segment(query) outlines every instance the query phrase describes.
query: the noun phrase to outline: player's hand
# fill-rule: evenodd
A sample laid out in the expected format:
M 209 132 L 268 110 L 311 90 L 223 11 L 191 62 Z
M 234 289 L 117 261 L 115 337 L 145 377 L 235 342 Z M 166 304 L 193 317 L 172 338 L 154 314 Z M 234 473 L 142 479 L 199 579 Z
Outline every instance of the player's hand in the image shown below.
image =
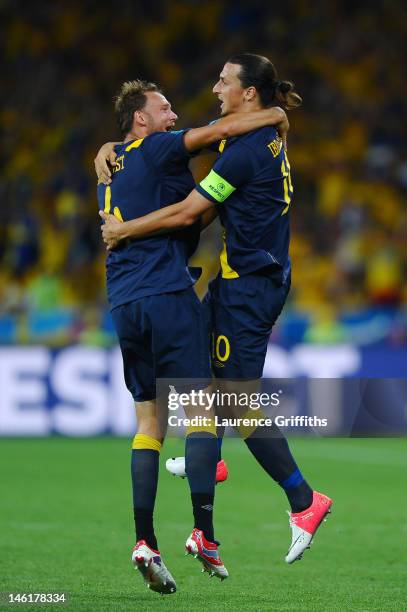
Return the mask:
M 287 150 L 287 134 L 289 130 L 290 125 L 286 114 L 283 110 L 284 109 L 280 109 L 283 113 L 284 115 L 282 119 L 276 126 L 276 128 L 282 141 L 285 150 Z
M 111 250 L 118 246 L 121 239 L 120 231 L 120 227 L 123 223 L 113 215 L 106 213 L 102 211 L 98 211 L 100 216 L 104 220 L 104 224 L 101 225 L 101 231 L 103 240 L 106 245 L 106 250 Z
M 102 183 L 108 185 L 112 182 L 111 175 L 112 174 L 111 169 L 116 165 L 116 161 L 117 155 L 114 150 L 115 143 L 109 142 L 103 145 L 99 150 L 97 155 L 94 161 L 95 169 L 98 179 L 98 183 Z

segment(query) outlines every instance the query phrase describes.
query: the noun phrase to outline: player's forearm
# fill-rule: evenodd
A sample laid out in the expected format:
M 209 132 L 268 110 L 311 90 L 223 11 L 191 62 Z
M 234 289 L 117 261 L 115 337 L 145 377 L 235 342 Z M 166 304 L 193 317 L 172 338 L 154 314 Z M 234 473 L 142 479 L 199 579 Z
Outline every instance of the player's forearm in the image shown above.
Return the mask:
M 147 237 L 187 227 L 196 222 L 200 215 L 196 215 L 189 212 L 183 204 L 179 203 L 164 208 L 149 214 L 145 216 L 122 223 L 117 229 L 119 239 L 136 238 Z
M 227 121 L 226 130 L 226 138 L 240 135 L 265 126 L 272 125 L 278 126 L 284 123 L 288 124 L 287 115 L 279 106 L 255 111 L 232 114 L 219 121 Z
M 187 149 L 192 152 L 208 146 L 218 141 L 243 134 L 268 125 L 275 125 L 279 131 L 287 132 L 289 128 L 287 117 L 283 109 L 274 106 L 273 108 L 263 109 L 255 111 L 234 113 L 220 119 L 210 125 L 198 128 L 194 128 L 185 133 L 184 138 L 184 142 Z

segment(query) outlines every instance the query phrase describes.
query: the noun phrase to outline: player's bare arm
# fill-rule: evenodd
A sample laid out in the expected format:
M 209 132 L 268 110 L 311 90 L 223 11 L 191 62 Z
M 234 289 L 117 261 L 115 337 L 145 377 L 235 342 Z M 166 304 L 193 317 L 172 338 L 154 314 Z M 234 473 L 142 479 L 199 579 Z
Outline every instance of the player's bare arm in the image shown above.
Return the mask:
M 279 106 L 255 111 L 247 112 L 234 113 L 224 117 L 212 124 L 198 128 L 194 128 L 185 133 L 184 140 L 186 148 L 191 152 L 204 148 L 218 141 L 240 135 L 268 125 L 275 125 L 284 143 L 286 143 L 287 132 L 289 128 L 289 124 L 286 113 Z
M 96 157 L 94 160 L 95 169 L 98 179 L 98 183 L 109 184 L 111 181 L 111 168 L 116 165 L 116 159 L 117 155 L 114 150 L 114 147 L 119 144 L 122 144 L 119 142 L 107 142 L 100 148 Z
M 122 236 L 123 222 L 113 215 L 105 213 L 100 213 L 100 216 L 104 219 L 104 224 L 101 229 L 104 242 L 106 243 L 108 251 L 116 247 L 124 236 Z M 218 217 L 218 209 L 214 206 L 204 211 L 200 218 L 200 229 L 201 233 L 205 229 Z
M 285 111 L 279 107 L 270 108 L 247 112 L 232 113 L 209 125 L 189 130 L 185 133 L 184 138 L 185 145 L 188 151 L 193 152 L 209 146 L 215 142 L 243 134 L 268 125 L 275 125 L 285 147 L 287 147 L 287 133 L 289 129 L 289 123 Z M 118 142 L 107 142 L 100 148 L 94 162 L 99 183 L 111 184 L 111 166 L 115 165 L 116 154 L 113 148 Z
M 99 214 L 105 222 L 101 227 L 102 236 L 108 250 L 114 248 L 120 240 L 141 238 L 176 230 L 192 225 L 207 211 L 215 207 L 215 203 L 207 199 L 194 189 L 184 200 L 178 203 L 170 205 L 139 218 L 124 222 L 120 222 L 113 216 L 100 211 Z

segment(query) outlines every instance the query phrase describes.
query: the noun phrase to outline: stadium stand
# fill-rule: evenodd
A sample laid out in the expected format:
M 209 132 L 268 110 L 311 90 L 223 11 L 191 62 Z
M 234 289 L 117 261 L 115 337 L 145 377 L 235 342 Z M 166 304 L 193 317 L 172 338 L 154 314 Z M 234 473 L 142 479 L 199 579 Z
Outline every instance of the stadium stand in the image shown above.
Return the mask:
M 3 2 L 0 28 L 4 60 L 0 78 L 3 95 L 1 114 L 3 128 L 0 247 L 0 343 L 46 343 L 54 347 L 77 341 L 105 346 L 116 342 L 106 307 L 104 280 L 104 249 L 99 235 L 93 158 L 101 142 L 118 138 L 110 101 L 122 81 L 141 76 L 160 83 L 180 117 L 179 126 L 198 125 L 216 117 L 219 109 L 210 89 L 226 57 L 237 50 L 259 51 L 276 63 L 280 76 L 294 80 L 304 99 L 304 107 L 290 115 L 289 153 L 295 189 L 292 217 L 293 282 L 290 300 L 272 338 L 288 347 L 299 342 L 332 343 L 350 340 L 358 344 L 407 344 L 407 288 L 404 282 L 407 260 L 407 132 L 403 117 L 407 86 L 400 63 L 405 38 L 403 2 L 375 2 L 375 12 L 368 3 L 314 1 L 312 16 L 303 0 L 280 4 L 277 16 L 271 5 L 254 0 L 250 3 L 213 0 L 205 2 L 154 2 L 121 0 L 119 12 L 94 0 L 84 0 L 79 4 Z M 194 263 L 206 269 L 199 290 L 202 294 L 207 280 L 216 273 L 219 228 L 216 224 L 206 232 Z M 194 160 L 194 171 L 198 179 L 208 170 L 208 158 Z M 330 24 L 336 24 L 334 37 Z

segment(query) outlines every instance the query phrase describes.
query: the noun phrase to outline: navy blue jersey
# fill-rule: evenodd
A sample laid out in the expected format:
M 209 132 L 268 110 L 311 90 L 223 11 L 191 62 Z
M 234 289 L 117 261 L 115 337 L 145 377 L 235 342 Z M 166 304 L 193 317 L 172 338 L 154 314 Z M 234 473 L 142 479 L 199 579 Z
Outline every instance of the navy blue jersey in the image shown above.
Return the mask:
M 143 139 L 127 142 L 116 147 L 118 165 L 113 174 L 111 186 L 99 185 L 98 190 L 99 209 L 113 214 L 121 220 L 126 221 L 142 216 L 185 198 L 194 187 L 195 183 L 187 165 L 192 155 L 185 148 L 182 132 L 160 132 L 152 134 Z M 107 273 L 107 289 L 110 306 L 114 308 L 143 297 L 182 290 L 192 285 L 195 280 L 187 266 L 188 259 L 196 249 L 199 239 L 199 223 L 191 228 L 175 233 L 134 240 L 122 241 L 118 247 L 109 253 L 106 261 Z
M 290 261 L 288 252 L 290 204 L 293 192 L 288 159 L 275 127 L 264 127 L 242 136 L 229 139 L 221 142 L 219 148 L 220 154 L 210 174 L 195 188 L 205 197 L 217 203 L 220 220 L 224 229 L 224 247 L 220 257 L 222 277 L 230 279 L 262 270 L 280 283 L 287 283 L 290 273 Z

